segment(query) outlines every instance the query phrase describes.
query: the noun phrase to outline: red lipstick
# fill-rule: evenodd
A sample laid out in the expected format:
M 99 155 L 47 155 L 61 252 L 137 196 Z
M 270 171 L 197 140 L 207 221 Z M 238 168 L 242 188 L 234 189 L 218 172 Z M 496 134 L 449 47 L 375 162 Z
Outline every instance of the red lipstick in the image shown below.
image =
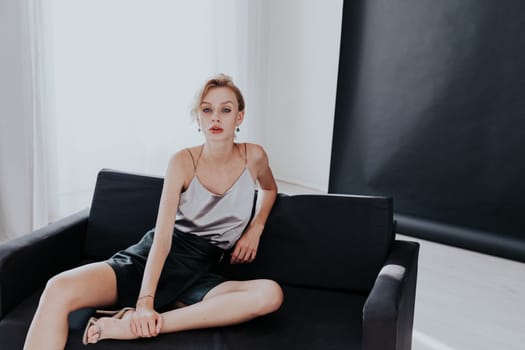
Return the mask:
M 208 130 L 212 133 L 216 134 L 221 133 L 224 131 L 223 128 L 217 125 L 212 125 L 214 126 L 211 126 Z

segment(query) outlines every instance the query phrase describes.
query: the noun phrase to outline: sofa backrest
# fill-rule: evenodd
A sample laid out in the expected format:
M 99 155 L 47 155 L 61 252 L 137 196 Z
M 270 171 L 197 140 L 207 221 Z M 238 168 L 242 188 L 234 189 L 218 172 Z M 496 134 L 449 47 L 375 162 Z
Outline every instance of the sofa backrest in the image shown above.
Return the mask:
M 224 264 L 221 271 L 234 279 L 261 278 L 270 278 L 280 282 L 293 285 L 367 292 L 371 289 L 384 262 L 394 238 L 392 199 L 387 197 L 342 195 L 299 195 L 287 196 L 279 195 L 266 224 L 255 261 L 250 264 L 228 266 Z
M 106 259 L 116 252 L 138 242 L 143 235 L 155 225 L 156 219 L 164 178 L 120 172 L 108 169 L 103 169 L 98 174 L 89 216 L 84 253 L 88 259 Z
M 259 278 L 271 278 L 283 283 L 295 285 L 368 292 L 370 290 L 382 266 L 394 237 L 392 199 L 387 197 L 342 195 L 299 195 L 289 196 L 280 194 L 273 208 L 262 236 L 256 260 L 250 264 L 229 265 L 226 258 L 221 271 L 232 278 L 240 279 Z M 106 259 L 114 253 L 135 243 L 150 229 L 154 227 L 163 183 L 162 178 L 103 169 L 98 175 L 89 217 L 84 254 L 91 259 Z

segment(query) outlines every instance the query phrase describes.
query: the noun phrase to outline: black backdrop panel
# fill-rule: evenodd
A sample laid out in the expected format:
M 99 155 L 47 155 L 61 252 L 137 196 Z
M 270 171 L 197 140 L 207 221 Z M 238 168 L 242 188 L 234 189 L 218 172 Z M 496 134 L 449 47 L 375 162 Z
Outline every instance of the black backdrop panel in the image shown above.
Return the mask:
M 525 261 L 525 89 L 525 1 L 432 0 L 362 0 L 344 2 L 340 59 L 329 191 L 333 193 L 354 193 L 392 195 L 399 222 L 399 232 Z

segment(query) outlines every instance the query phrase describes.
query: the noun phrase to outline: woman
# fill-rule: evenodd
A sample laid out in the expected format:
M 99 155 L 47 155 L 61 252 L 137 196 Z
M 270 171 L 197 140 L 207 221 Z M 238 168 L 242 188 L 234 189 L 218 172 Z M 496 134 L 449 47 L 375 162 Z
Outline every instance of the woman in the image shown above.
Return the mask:
M 282 305 L 283 295 L 280 286 L 272 280 L 228 281 L 209 270 L 232 248 L 230 263 L 249 263 L 255 259 L 260 237 L 277 193 L 276 184 L 263 148 L 254 144 L 239 144 L 234 142 L 234 136 L 244 118 L 244 100 L 241 93 L 228 76 L 219 75 L 207 82 L 198 96 L 197 102 L 192 112 L 205 138 L 205 144 L 176 152 L 170 159 L 165 178 L 155 228 L 146 234 L 139 243 L 115 255 L 107 261 L 90 264 L 57 275 L 47 283 L 27 336 L 24 350 L 64 349 L 68 328 L 67 317 L 70 312 L 83 307 L 99 307 L 118 304 L 126 307 L 116 314 L 106 313 L 106 317 L 90 319 L 83 336 L 84 344 L 95 343 L 103 339 L 132 339 L 157 336 L 161 333 L 235 324 L 275 311 Z M 255 214 L 250 221 L 256 181 L 259 185 Z

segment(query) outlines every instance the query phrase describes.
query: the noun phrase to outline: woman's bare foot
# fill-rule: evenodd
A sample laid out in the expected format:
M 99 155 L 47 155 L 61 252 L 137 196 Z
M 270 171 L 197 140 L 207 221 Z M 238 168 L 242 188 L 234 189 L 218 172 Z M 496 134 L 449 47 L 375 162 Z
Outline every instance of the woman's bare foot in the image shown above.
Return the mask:
M 99 319 L 87 329 L 87 342 L 92 344 L 104 339 L 118 339 L 122 340 L 137 339 L 138 337 L 132 333 L 130 326 L 130 321 L 133 311 L 127 311 L 121 319 L 110 317 L 103 317 Z

